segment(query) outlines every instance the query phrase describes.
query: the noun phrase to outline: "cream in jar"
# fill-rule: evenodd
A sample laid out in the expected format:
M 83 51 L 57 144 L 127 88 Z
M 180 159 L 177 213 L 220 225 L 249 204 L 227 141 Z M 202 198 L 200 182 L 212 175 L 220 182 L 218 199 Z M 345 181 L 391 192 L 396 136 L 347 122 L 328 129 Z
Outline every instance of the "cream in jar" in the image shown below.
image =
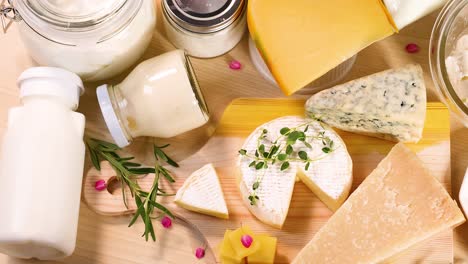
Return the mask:
M 209 119 L 208 110 L 188 57 L 180 50 L 176 50 L 145 61 L 138 65 L 122 83 L 114 86 L 104 85 L 97 88 L 98 99 L 105 121 L 116 143 L 121 147 L 128 146 L 134 137 L 147 136 L 163 138 L 169 138 L 199 127 L 207 123 Z
M 461 35 L 454 46 L 450 54 L 445 60 L 448 76 L 449 74 L 450 81 L 454 89 L 457 93 L 461 100 L 468 106 L 468 30 L 465 30 Z
M 164 24 L 167 36 L 172 43 L 179 49 L 183 49 L 191 56 L 203 58 L 209 58 L 221 55 L 229 51 L 237 45 L 246 30 L 246 0 L 200 0 L 196 1 L 190 0 L 162 0 L 162 7 L 164 18 Z
M 156 19 L 155 5 L 153 0 L 101 0 L 97 1 L 81 0 L 15 0 L 11 2 L 19 17 L 19 29 L 21 38 L 31 57 L 40 65 L 64 68 L 77 74 L 85 81 L 95 81 L 110 78 L 120 73 L 135 63 L 145 51 L 151 40 L 155 29 Z

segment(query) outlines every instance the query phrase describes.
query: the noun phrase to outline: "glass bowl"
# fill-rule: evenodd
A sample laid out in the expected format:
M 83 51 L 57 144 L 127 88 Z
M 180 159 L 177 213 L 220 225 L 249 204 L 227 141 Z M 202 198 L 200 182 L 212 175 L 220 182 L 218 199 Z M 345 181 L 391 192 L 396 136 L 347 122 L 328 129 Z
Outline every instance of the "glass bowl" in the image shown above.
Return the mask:
M 436 89 L 440 98 L 447 106 L 453 115 L 457 117 L 467 128 L 468 126 L 468 79 L 463 79 L 463 53 L 461 50 L 462 43 L 458 42 L 464 35 L 465 46 L 463 47 L 467 56 L 468 54 L 467 49 L 468 41 L 468 0 L 449 0 L 441 11 L 435 23 L 430 40 L 429 58 L 430 62 L 431 73 Z
M 350 58 L 342 63 L 319 78 L 309 84 L 295 93 L 296 94 L 306 95 L 310 95 L 322 90 L 330 87 L 339 83 L 349 73 L 353 66 L 356 60 L 356 54 Z M 256 69 L 261 74 L 263 78 L 273 85 L 277 87 L 278 86 L 274 78 L 260 54 L 260 53 L 256 47 L 254 42 L 249 36 L 249 51 L 251 59 Z

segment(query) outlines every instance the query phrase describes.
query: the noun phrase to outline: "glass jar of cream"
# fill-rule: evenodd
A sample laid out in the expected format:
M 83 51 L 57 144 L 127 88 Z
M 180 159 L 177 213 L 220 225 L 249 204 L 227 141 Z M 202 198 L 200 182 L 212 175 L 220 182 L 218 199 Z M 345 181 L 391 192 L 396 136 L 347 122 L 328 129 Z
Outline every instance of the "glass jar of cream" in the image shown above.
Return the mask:
M 97 98 L 107 126 L 116 144 L 122 147 L 129 145 L 133 138 L 141 136 L 148 136 L 162 138 L 170 138 L 199 127 L 208 122 L 209 118 L 209 113 L 190 62 L 188 58 L 182 50 L 176 50 L 145 61 L 138 65 L 123 82 L 115 86 L 103 85 L 97 88 Z
M 81 0 L 10 0 L 15 15 L 14 19 L 19 23 L 20 36 L 33 59 L 41 65 L 59 67 L 64 68 L 77 74 L 84 80 L 89 81 L 103 80 L 117 75 L 132 65 L 139 59 L 150 43 L 155 28 L 156 18 L 155 5 L 153 0 L 101 0 L 97 1 Z
M 167 36 L 172 43 L 179 49 L 183 49 L 191 56 L 203 58 L 209 58 L 221 55 L 229 51 L 237 45 L 246 30 L 246 0 L 162 0 L 163 19 Z
M 432 77 L 437 91 L 441 100 L 445 103 L 453 115 L 468 128 L 468 22 L 468 0 L 449 0 L 440 13 L 435 23 L 430 40 L 429 59 Z

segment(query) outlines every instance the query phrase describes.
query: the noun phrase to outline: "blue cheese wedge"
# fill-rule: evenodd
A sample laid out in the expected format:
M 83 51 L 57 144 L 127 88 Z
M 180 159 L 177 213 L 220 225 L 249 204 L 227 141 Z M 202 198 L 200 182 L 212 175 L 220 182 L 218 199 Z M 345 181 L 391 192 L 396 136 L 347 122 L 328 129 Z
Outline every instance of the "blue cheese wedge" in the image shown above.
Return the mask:
M 331 128 L 317 121 L 294 116 L 286 116 L 269 122 L 257 128 L 246 140 L 242 148 L 237 165 L 239 169 L 238 181 L 241 197 L 250 212 L 263 222 L 278 228 L 283 226 L 288 212 L 293 191 L 297 176 L 317 195 L 320 200 L 333 210 L 337 210 L 348 196 L 352 183 L 352 161 L 343 141 Z M 277 155 L 286 153 L 288 138 L 280 133 L 286 128 L 304 133 L 303 142 L 299 139 L 292 145 L 291 153 L 288 159 L 289 166 L 282 170 L 285 162 Z M 271 158 L 277 160 L 273 163 L 271 159 L 267 163 L 267 168 L 257 169 L 258 163 L 262 162 L 262 158 L 255 158 L 255 154 L 260 149 L 263 154 L 270 153 L 275 141 L 279 149 Z M 300 157 L 306 158 L 304 153 L 307 153 L 307 158 L 311 160 L 309 167 Z M 255 203 L 251 201 L 251 196 L 256 196 Z M 255 166 L 251 162 L 256 162 Z M 260 182 L 257 187 L 256 182 Z
M 388 70 L 348 82 L 318 93 L 312 96 L 306 103 L 306 111 L 309 116 L 323 121 L 331 126 L 347 131 L 373 136 L 399 142 L 418 142 L 422 136 L 426 112 L 426 90 L 424 82 L 422 68 L 418 65 L 407 65 L 401 68 Z
M 176 194 L 174 202 L 179 206 L 188 210 L 225 219 L 228 219 L 228 211 L 227 207 L 217 173 L 212 164 L 207 164 L 198 170 L 192 173 L 186 180 L 183 185 Z

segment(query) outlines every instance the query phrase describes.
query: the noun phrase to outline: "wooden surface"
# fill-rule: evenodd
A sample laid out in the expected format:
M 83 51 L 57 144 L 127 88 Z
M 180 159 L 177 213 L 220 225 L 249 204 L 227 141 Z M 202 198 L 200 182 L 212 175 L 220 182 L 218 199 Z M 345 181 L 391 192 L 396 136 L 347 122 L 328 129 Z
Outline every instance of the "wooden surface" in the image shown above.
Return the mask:
M 125 217 L 114 218 L 97 215 L 82 203 L 79 222 L 77 248 L 73 256 L 57 263 L 74 263 L 78 264 L 97 263 L 157 263 L 161 252 L 156 251 L 154 245 L 144 242 L 139 236 L 142 225 L 138 225 L 133 228 L 126 228 L 129 219 Z M 249 59 L 247 38 L 244 38 L 232 51 L 221 57 L 206 60 L 194 59 L 192 61 L 200 83 L 203 88 L 215 122 L 219 120 L 225 108 L 231 100 L 241 97 L 284 97 L 279 90 L 268 83 L 257 73 Z M 356 63 L 346 80 L 350 80 L 386 69 L 401 66 L 407 63 L 420 63 L 424 68 L 429 100 L 433 101 L 437 98 L 430 75 L 428 63 L 429 37 L 438 12 L 434 12 L 395 35 L 372 45 L 359 53 Z M 2 54 L 0 61 L 0 134 L 4 131 L 7 118 L 7 110 L 11 107 L 19 104 L 16 79 L 21 72 L 34 64 L 21 42 L 15 25 L 6 35 L 0 34 L 0 46 Z M 453 195 L 456 197 L 468 163 L 468 129 L 452 118 L 451 127 L 451 155 Z M 87 133 L 108 138 L 98 107 L 95 95 L 96 84 L 87 84 L 85 95 L 81 99 L 79 111 L 85 114 L 87 119 Z M 166 40 L 162 27 L 161 13 L 158 9 L 158 26 L 150 46 L 142 60 L 152 57 L 175 48 Z M 468 223 L 457 229 L 455 233 L 455 263 L 468 263 Z M 194 152 L 186 151 L 200 147 L 204 142 L 194 142 L 187 139 L 180 141 L 175 154 L 180 158 Z M 421 52 L 414 54 L 407 54 L 404 48 L 407 43 L 417 43 L 421 48 Z M 243 65 L 242 71 L 229 70 L 227 63 L 233 59 L 238 59 Z M 12 259 L 0 254 L 0 263 L 31 263 L 34 261 L 24 261 Z M 134 143 L 133 149 L 141 148 L 148 139 L 143 138 Z M 126 75 L 124 74 L 113 81 L 120 81 Z
M 282 230 L 267 226 L 256 219 L 243 204 L 236 183 L 236 168 L 237 152 L 243 144 L 245 139 L 259 126 L 276 118 L 288 115 L 304 116 L 304 100 L 280 99 L 236 99 L 226 110 L 218 125 L 215 133 L 200 150 L 180 163 L 181 169 L 173 170 L 177 176 L 176 181 L 172 186 L 176 191 L 181 186 L 188 175 L 208 162 L 212 162 L 218 173 L 230 214 L 229 220 L 223 220 L 190 212 L 173 205 L 170 198 L 162 200 L 175 212 L 193 222 L 206 237 L 210 245 L 214 247 L 219 244 L 225 230 L 239 227 L 241 223 L 249 225 L 255 232 L 272 234 L 278 238 L 277 258 L 274 263 L 290 263 L 297 254 L 326 222 L 332 213 L 303 183 L 296 183 L 288 216 Z M 418 144 L 407 144 L 411 149 L 415 151 L 433 174 L 450 191 L 450 128 L 448 110 L 441 103 L 429 103 L 423 138 Z M 353 161 L 353 191 L 387 154 L 396 143 L 351 133 L 338 131 L 345 143 Z M 94 169 L 89 170 L 84 182 L 83 197 L 90 209 L 105 215 L 117 215 L 128 214 L 136 209 L 136 205 L 130 200 L 129 210 L 123 205 L 121 190 L 95 192 L 94 183 L 98 180 L 103 179 L 109 182 L 116 174 L 106 165 L 101 174 Z M 394 263 L 413 263 L 417 261 L 448 263 L 452 260 L 452 232 L 449 230 L 413 248 L 396 259 Z M 144 190 L 150 190 L 154 174 L 138 180 Z M 173 256 L 183 262 L 192 259 Z M 172 247 L 166 247 L 166 250 L 173 251 Z

